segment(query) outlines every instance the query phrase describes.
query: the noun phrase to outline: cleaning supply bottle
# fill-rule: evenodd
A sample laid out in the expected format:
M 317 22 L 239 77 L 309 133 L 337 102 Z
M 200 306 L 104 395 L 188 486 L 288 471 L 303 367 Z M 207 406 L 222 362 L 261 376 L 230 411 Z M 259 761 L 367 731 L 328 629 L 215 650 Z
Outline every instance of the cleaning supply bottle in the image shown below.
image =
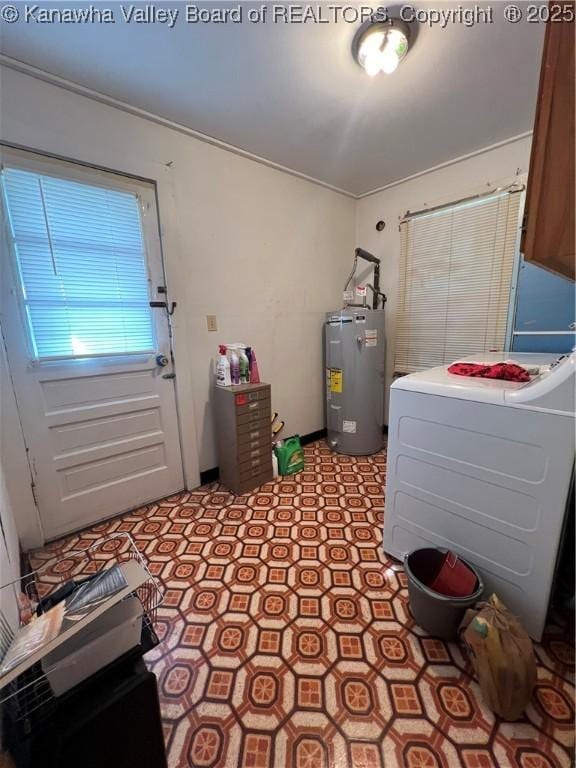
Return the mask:
M 298 473 L 304 469 L 304 454 L 298 434 L 286 439 L 287 440 L 277 442 L 275 448 L 275 453 L 278 460 L 279 470 L 279 474 L 284 476 Z
M 279 472 L 278 459 L 274 451 L 272 451 L 272 458 L 273 474 L 273 478 L 277 478 L 279 476 Z
M 250 365 L 250 382 L 256 384 L 260 383 L 259 371 L 256 356 L 253 348 L 251 348 Z
M 240 366 L 239 359 L 238 355 L 236 351 L 235 345 L 227 345 L 230 366 L 231 384 L 236 385 L 240 383 Z
M 230 386 L 232 382 L 231 379 L 231 370 L 230 363 L 226 354 L 227 350 L 225 345 L 219 345 L 219 356 L 216 367 L 216 382 L 217 386 Z
M 239 360 L 240 378 L 240 384 L 246 384 L 250 382 L 249 360 L 246 354 L 246 346 L 239 344 L 237 346 L 237 351 Z

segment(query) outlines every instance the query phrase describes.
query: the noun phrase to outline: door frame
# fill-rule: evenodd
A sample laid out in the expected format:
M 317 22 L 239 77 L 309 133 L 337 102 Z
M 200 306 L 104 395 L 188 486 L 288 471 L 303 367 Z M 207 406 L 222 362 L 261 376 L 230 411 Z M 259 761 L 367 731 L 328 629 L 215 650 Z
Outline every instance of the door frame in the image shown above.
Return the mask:
M 134 163 L 131 158 L 117 156 L 117 167 L 84 161 L 0 140 L 0 158 L 3 150 L 14 150 L 35 155 L 47 162 L 61 161 L 98 173 L 113 174 L 118 177 L 121 186 L 122 176 L 129 185 L 131 181 L 146 182 L 152 185 L 156 206 L 158 234 L 161 266 L 168 292 L 167 300 L 176 302 L 179 308 L 186 306 L 182 283 L 178 276 L 176 266 L 181 260 L 176 223 L 176 203 L 170 163 L 166 164 L 143 162 Z M 186 333 L 186 322 L 177 309 L 169 320 L 170 344 L 174 359 L 176 412 L 185 488 L 190 490 L 200 485 L 200 474 L 196 422 L 192 396 L 192 357 Z M 42 534 L 38 532 L 36 536 L 27 538 L 30 547 L 42 546 L 45 542 Z M 31 483 L 33 478 L 30 470 Z M 6 384 L 12 386 L 11 381 Z
M 512 348 L 513 336 L 516 315 L 517 293 L 522 259 L 522 255 L 520 249 L 526 199 L 527 174 L 520 174 L 515 178 L 525 187 L 520 193 L 521 197 L 519 209 L 518 227 L 516 237 L 514 260 L 512 271 L 505 340 L 505 351 L 510 352 Z

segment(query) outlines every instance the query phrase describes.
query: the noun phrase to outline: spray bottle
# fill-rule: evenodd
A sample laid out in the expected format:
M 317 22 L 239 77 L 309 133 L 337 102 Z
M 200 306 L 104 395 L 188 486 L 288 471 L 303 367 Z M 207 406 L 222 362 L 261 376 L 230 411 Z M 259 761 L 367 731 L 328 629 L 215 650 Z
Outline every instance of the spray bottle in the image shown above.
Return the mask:
M 248 358 L 249 366 L 249 371 L 251 374 L 252 366 L 252 349 L 250 346 L 246 346 L 245 350 L 247 358 Z M 251 378 L 250 376 L 250 380 L 251 382 Z
M 231 385 L 236 385 L 240 383 L 240 369 L 239 358 L 236 351 L 235 345 L 227 345 L 229 359 L 231 380 Z
M 250 365 L 250 382 L 256 384 L 260 383 L 258 364 L 255 353 L 253 348 L 251 348 Z
M 230 363 L 226 354 L 226 345 L 219 345 L 219 356 L 216 367 L 216 382 L 217 386 L 230 386 L 232 382 L 231 379 L 231 370 Z
M 245 345 L 239 344 L 236 347 L 238 353 L 240 374 L 240 384 L 246 384 L 250 382 L 249 360 L 246 353 L 246 349 Z

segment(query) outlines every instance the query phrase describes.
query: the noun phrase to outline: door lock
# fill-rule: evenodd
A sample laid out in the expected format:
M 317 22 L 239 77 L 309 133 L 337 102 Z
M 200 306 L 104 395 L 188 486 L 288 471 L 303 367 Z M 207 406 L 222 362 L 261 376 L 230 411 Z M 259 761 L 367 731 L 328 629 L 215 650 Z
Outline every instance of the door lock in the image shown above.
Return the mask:
M 156 356 L 155 361 L 156 359 L 156 364 L 160 367 L 164 367 L 168 365 L 169 361 L 167 357 L 162 354 L 160 354 Z

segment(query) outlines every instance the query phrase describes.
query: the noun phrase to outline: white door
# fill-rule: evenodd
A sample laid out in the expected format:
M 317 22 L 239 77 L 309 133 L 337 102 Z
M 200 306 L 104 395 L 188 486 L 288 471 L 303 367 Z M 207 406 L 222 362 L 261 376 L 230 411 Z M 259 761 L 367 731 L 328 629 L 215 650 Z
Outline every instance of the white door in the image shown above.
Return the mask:
M 180 490 L 184 487 L 177 418 L 168 311 L 150 307 L 150 301 L 166 302 L 154 185 L 23 152 L 2 150 L 3 212 L 1 322 L 31 467 L 34 488 L 45 538 L 49 540 Z

